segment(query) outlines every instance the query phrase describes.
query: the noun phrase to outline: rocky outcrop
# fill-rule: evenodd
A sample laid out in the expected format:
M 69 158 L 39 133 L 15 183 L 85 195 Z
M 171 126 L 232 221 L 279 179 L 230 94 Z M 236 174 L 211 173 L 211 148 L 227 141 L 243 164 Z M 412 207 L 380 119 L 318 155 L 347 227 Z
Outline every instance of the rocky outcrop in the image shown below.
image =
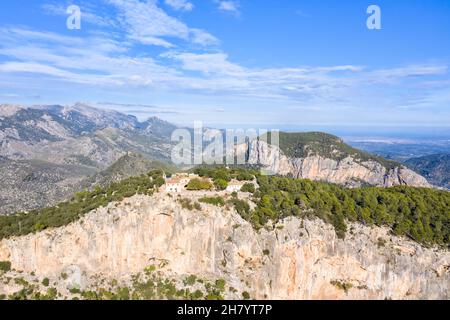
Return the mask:
M 274 146 L 262 141 L 254 141 L 247 144 L 248 164 L 255 165 L 261 165 L 269 172 L 282 175 L 289 175 L 296 178 L 300 178 L 339 184 L 356 187 L 366 184 L 374 186 L 387 187 L 402 185 L 418 187 L 431 187 L 426 179 L 413 171 L 401 166 L 389 169 L 385 167 L 380 163 L 372 160 L 366 161 L 360 161 L 349 155 L 341 160 L 337 160 L 323 157 L 319 155 L 311 154 L 304 158 L 291 158 L 286 156 Z
M 56 276 L 68 270 L 79 275 L 79 286 L 84 286 L 89 275 L 96 274 L 117 279 L 142 270 L 155 261 L 168 261 L 168 272 L 182 276 L 193 274 L 210 279 L 224 278 L 228 284 L 241 292 L 248 291 L 254 299 L 447 299 L 450 295 L 450 252 L 424 248 L 408 240 L 391 236 L 386 229 L 365 227 L 357 224 L 352 225 L 345 241 L 338 239 L 332 227 L 319 220 L 302 220 L 290 218 L 268 230 L 256 231 L 233 210 L 204 205 L 202 211 L 190 211 L 182 208 L 171 196 L 156 193 L 153 197 L 135 196 L 120 203 L 113 203 L 90 213 L 78 222 L 65 227 L 22 237 L 2 240 L 0 244 L 0 260 L 10 261 L 14 269 L 43 276 Z M 237 298 L 230 292 L 228 298 Z

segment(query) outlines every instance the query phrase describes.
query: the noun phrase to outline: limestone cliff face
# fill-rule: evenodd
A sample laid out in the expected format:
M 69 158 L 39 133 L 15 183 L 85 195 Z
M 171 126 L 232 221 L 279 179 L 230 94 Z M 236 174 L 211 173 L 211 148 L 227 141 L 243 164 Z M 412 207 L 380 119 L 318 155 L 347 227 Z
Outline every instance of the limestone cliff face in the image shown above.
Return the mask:
M 425 178 L 414 172 L 404 167 L 398 167 L 388 170 L 380 163 L 373 161 L 366 161 L 360 162 L 350 156 L 340 161 L 322 157 L 318 155 L 310 155 L 304 158 L 291 158 L 284 155 L 281 151 L 279 153 L 275 147 L 262 141 L 254 141 L 247 144 L 248 163 L 254 165 L 262 165 L 269 171 L 277 174 L 286 175 L 291 175 L 296 178 L 300 178 L 333 183 L 356 187 L 365 184 L 383 187 L 388 187 L 401 185 L 405 185 L 417 187 L 432 187 Z
M 90 213 L 78 222 L 65 227 L 22 237 L 2 240 L 0 244 L 0 260 L 10 260 L 13 268 L 43 276 L 54 276 L 73 269 L 80 270 L 82 277 L 79 281 L 81 287 L 89 275 L 96 274 L 117 279 L 142 270 L 155 261 L 168 261 L 168 270 L 173 274 L 181 276 L 193 274 L 211 279 L 224 278 L 228 285 L 251 294 L 252 298 L 263 299 L 450 299 L 450 252 L 428 249 L 405 239 L 390 236 L 387 230 L 353 225 L 345 240 L 338 240 L 333 229 L 319 220 L 301 220 L 294 218 L 287 219 L 270 230 L 256 231 L 232 210 L 203 205 L 203 211 L 190 211 L 183 209 L 173 198 L 163 194 L 157 194 L 152 197 L 135 196 L 120 203 L 113 203 Z M 240 298 L 228 292 L 228 298 Z

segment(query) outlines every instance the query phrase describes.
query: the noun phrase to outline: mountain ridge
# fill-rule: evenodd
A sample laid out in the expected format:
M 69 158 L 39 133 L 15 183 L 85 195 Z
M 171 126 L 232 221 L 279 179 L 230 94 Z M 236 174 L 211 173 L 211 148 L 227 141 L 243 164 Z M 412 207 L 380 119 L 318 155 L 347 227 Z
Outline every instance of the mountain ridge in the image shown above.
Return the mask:
M 418 172 L 428 179 L 429 181 L 438 186 L 445 188 L 450 189 L 450 154 L 436 154 L 410 159 L 405 161 L 405 165 Z
M 49 166 L 53 164 L 58 175 L 58 185 L 64 186 L 65 194 L 75 191 L 81 181 L 108 168 L 129 153 L 142 155 L 150 160 L 170 164 L 172 148 L 176 144 L 170 140 L 172 132 L 179 127 L 156 117 L 151 117 L 141 122 L 134 116 L 124 114 L 117 111 L 98 109 L 82 103 L 77 103 L 72 106 L 52 105 L 27 106 L 9 105 L 0 105 L 0 158 L 9 160 L 9 164 L 0 168 L 5 176 L 10 177 L 9 182 L 0 182 L 8 210 L 13 209 L 15 202 L 18 210 L 35 208 L 24 204 L 35 202 L 39 208 L 47 198 L 51 204 L 55 202 L 54 197 L 39 199 L 39 191 L 50 192 L 49 184 L 55 177 L 49 179 L 49 183 L 36 184 L 36 192 L 27 187 L 27 192 L 22 192 L 16 187 L 12 193 L 12 186 L 7 184 L 16 180 L 19 186 L 23 181 L 18 181 L 10 173 L 23 165 L 22 173 L 34 170 L 37 176 L 46 177 Z M 369 185 L 382 186 L 405 185 L 424 187 L 431 187 L 426 181 L 401 165 L 363 152 L 344 144 L 340 138 L 324 133 L 281 133 L 281 153 L 279 159 L 271 159 L 267 152 L 272 148 L 254 140 L 236 148 L 246 155 L 247 164 L 252 166 L 259 165 L 274 170 L 277 174 L 341 184 L 351 187 Z M 75 177 L 62 171 L 65 167 L 80 175 Z M 42 161 L 46 166 L 35 165 L 34 161 Z

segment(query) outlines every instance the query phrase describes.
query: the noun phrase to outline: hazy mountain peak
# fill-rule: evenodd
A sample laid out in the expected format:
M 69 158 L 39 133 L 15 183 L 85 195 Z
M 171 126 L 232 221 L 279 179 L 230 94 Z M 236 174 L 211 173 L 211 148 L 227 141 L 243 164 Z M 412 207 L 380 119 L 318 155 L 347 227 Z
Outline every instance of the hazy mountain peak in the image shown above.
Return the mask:
M 9 117 L 13 115 L 23 108 L 23 106 L 12 104 L 1 104 L 0 107 L 0 117 Z

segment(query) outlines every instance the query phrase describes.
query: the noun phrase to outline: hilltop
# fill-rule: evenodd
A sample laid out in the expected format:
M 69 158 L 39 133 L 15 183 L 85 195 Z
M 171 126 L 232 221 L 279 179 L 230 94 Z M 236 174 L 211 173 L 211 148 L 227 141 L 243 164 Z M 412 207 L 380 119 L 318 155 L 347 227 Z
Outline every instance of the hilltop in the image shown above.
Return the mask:
M 12 299 L 224 299 L 448 299 L 450 270 L 448 215 L 450 192 L 406 187 L 347 189 L 334 185 L 289 178 L 260 176 L 253 170 L 214 168 L 201 168 L 196 172 L 203 177 L 230 179 L 257 175 L 257 188 L 251 193 L 226 194 L 218 190 L 216 194 L 222 201 L 211 197 L 214 192 L 192 191 L 188 196 L 163 192 L 163 172 L 157 170 L 100 188 L 76 194 L 71 201 L 28 214 L 0 218 L 0 278 L 5 280 L 0 296 Z

